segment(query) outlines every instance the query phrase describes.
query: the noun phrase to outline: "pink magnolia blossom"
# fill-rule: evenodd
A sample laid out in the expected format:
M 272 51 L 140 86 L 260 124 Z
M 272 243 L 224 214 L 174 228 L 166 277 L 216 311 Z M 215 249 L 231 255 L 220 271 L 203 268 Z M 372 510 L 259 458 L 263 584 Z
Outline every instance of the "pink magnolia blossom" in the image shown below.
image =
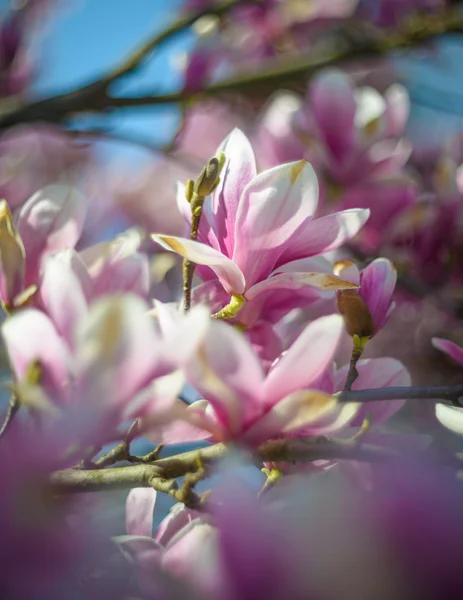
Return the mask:
M 355 426 L 361 424 L 365 412 L 359 404 L 340 404 L 332 394 L 342 389 L 347 372 L 345 368 L 336 373 L 333 369 L 333 357 L 342 335 L 343 321 L 339 315 L 331 315 L 317 320 L 308 325 L 292 346 L 275 361 L 267 375 L 261 362 L 253 351 L 248 341 L 237 331 L 223 323 L 213 323 L 196 356 L 186 367 L 187 380 L 198 390 L 203 399 L 185 408 L 179 420 L 162 429 L 154 427 L 150 433 L 150 438 L 171 443 L 198 439 L 229 440 L 233 439 L 253 444 L 257 444 L 271 438 L 286 436 L 322 435 L 340 429 L 350 423 Z M 410 379 L 402 364 L 392 359 L 372 359 L 360 362 L 361 383 L 373 388 L 396 384 L 409 385 Z M 379 403 L 368 407 L 374 421 L 381 422 L 393 414 L 404 404 L 401 400 L 394 403 Z
M 16 219 L 16 227 L 24 245 L 26 258 L 26 285 L 36 284 L 42 258 L 55 251 L 75 246 L 82 231 L 87 208 L 85 199 L 78 190 L 69 186 L 59 184 L 55 184 L 44 188 L 35 193 L 21 208 Z
M 62 185 L 52 185 L 34 194 L 20 210 L 15 223 L 7 203 L 2 201 L 0 220 L 2 244 L 0 252 L 0 297 L 7 311 L 27 302 L 36 289 L 42 259 L 54 251 L 75 245 L 82 229 L 86 208 L 84 198 L 73 188 Z
M 162 569 L 203 589 L 210 585 L 210 578 L 216 565 L 212 565 L 201 559 L 202 569 L 198 569 L 198 565 L 189 551 L 197 542 L 208 543 L 216 537 L 216 533 L 209 523 L 207 515 L 190 509 L 181 504 L 174 505 L 169 513 L 158 526 L 157 530 L 153 533 L 153 513 L 155 508 L 157 493 L 151 488 L 134 488 L 129 492 L 126 502 L 126 534 L 115 539 L 123 551 L 133 558 L 138 569 L 138 576 L 142 587 L 151 592 L 157 587 L 158 570 Z
M 318 255 L 338 247 L 357 233 L 368 217 L 369 210 L 351 210 L 327 216 L 318 220 L 311 220 L 318 202 L 318 182 L 312 167 L 303 161 L 283 165 L 257 175 L 253 151 L 247 139 L 239 130 L 235 130 L 219 148 L 227 158 L 218 187 L 206 200 L 199 230 L 199 241 L 157 234 L 152 238 L 168 250 L 174 251 L 200 265 L 197 271 L 200 277 L 215 288 L 217 280 L 229 296 L 236 296 L 255 303 L 261 294 L 271 293 L 275 299 L 279 293 L 291 290 L 291 295 L 297 296 L 299 290 L 308 287 L 324 290 L 340 289 L 349 285 L 329 275 L 307 271 L 302 260 Z M 179 185 L 178 201 L 185 218 L 190 220 L 190 207 L 185 197 L 184 189 Z
M 266 107 L 255 135 L 259 159 L 268 167 L 284 161 L 305 158 L 313 164 L 319 177 L 321 203 L 326 212 L 329 200 L 345 210 L 362 207 L 371 209 L 371 217 L 359 236 L 365 248 L 376 250 L 381 244 L 387 224 L 392 222 L 401 212 L 416 201 L 416 184 L 402 171 L 411 153 L 411 146 L 403 137 L 409 111 L 409 101 L 407 91 L 399 85 L 393 85 L 382 95 L 370 86 L 356 86 L 348 75 L 336 68 L 320 72 L 311 82 L 305 99 L 286 92 L 276 94 Z
M 149 267 L 147 255 L 137 252 L 139 241 L 137 236 L 127 235 L 86 249 L 79 253 L 73 249 L 61 250 L 45 257 L 42 263 L 39 284 L 40 305 L 50 317 L 58 331 L 72 348 L 73 342 L 73 331 L 78 321 L 87 314 L 90 304 L 100 297 L 129 292 L 146 300 L 149 290 Z
M 451 406 L 438 403 L 435 407 L 435 412 L 437 420 L 445 427 L 458 434 L 463 435 L 463 408 L 459 408 L 455 406 Z M 463 348 L 448 340 L 440 338 L 433 338 L 432 343 L 435 348 L 442 351 L 453 359 L 457 363 L 463 367 Z
M 360 272 L 352 261 L 348 260 L 339 261 L 335 266 L 335 273 L 343 279 L 359 285 L 358 291 L 340 291 L 338 300 L 340 311 L 345 315 L 347 328 L 350 334 L 369 337 L 376 334 L 384 326 L 395 307 L 393 296 L 397 279 L 397 273 L 393 264 L 387 258 L 377 258 Z M 357 295 L 362 299 L 366 309 L 366 315 L 357 314 L 363 309 L 354 301 Z M 349 304 L 353 300 L 352 306 Z
M 82 301 L 76 298 L 57 307 L 61 311 L 59 321 L 68 339 L 60 335 L 49 318 L 37 309 L 26 309 L 12 316 L 3 326 L 3 336 L 22 401 L 36 412 L 55 416 L 65 408 L 70 412 L 74 411 L 76 420 L 93 414 L 88 432 L 91 443 L 108 434 L 128 419 L 148 415 L 155 421 L 168 418 L 177 395 L 181 391 L 184 379 L 179 369 L 196 349 L 209 324 L 209 314 L 199 306 L 190 314 L 171 321 L 171 327 L 162 329 L 149 313 L 147 305 L 134 295 L 127 294 L 123 296 L 109 296 L 93 303 L 87 311 Z

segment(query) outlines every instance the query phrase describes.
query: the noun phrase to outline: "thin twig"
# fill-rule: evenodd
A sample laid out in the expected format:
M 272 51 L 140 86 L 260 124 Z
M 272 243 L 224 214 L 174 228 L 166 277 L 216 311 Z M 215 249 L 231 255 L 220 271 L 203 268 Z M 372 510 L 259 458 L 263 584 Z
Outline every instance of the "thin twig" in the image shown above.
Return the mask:
M 11 394 L 9 402 L 5 417 L 2 424 L 0 428 L 0 439 L 4 436 L 7 431 L 12 423 L 14 418 L 20 407 L 19 397 L 14 393 Z
M 392 387 L 375 389 L 348 391 L 343 391 L 335 394 L 339 402 L 357 402 L 364 403 L 388 400 L 405 399 L 415 399 L 439 401 L 445 401 L 449 403 L 459 405 L 459 398 L 463 398 L 463 385 L 457 385 L 453 386 L 421 386 L 399 387 Z

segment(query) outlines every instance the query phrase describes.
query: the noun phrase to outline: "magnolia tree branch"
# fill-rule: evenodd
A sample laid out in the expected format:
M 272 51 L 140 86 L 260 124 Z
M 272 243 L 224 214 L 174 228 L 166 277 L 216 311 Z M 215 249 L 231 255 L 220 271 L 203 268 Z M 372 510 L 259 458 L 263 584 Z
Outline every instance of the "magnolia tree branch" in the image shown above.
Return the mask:
M 463 399 L 463 385 L 456 385 L 454 386 L 422 386 L 400 387 L 392 387 L 366 390 L 350 391 L 343 391 L 335 395 L 340 402 L 370 402 L 400 399 L 424 399 L 439 401 L 445 401 L 453 404 L 460 405 L 459 398 Z
M 216 444 L 199 450 L 186 452 L 172 457 L 158 460 L 151 464 L 118 467 L 106 469 L 87 470 L 69 469 L 54 472 L 50 478 L 51 484 L 61 493 L 90 492 L 123 489 L 130 489 L 134 487 L 153 487 L 158 490 L 170 492 L 178 488 L 171 482 L 177 478 L 200 471 L 212 463 L 224 457 L 232 449 L 222 444 Z M 292 463 L 313 461 L 324 458 L 331 459 L 343 459 L 367 461 L 374 461 L 397 458 L 402 456 L 394 450 L 378 446 L 363 444 L 338 444 L 323 438 L 306 438 L 277 440 L 266 442 L 254 453 L 249 453 L 248 457 L 251 461 L 259 464 L 263 462 L 288 462 Z
M 109 465 L 121 460 L 143 463 L 106 469 L 102 468 L 83 469 L 73 468 L 54 472 L 50 478 L 50 482 L 60 493 L 100 491 L 138 487 L 151 487 L 169 494 L 181 501 L 186 501 L 191 505 L 198 505 L 199 499 L 188 485 L 178 489 L 175 479 L 191 474 L 198 474 L 198 479 L 203 477 L 208 466 L 222 458 L 233 448 L 219 443 L 200 449 L 179 454 L 175 456 L 161 459 L 157 459 L 158 449 L 144 457 L 131 457 L 125 449 L 121 452 L 121 445 L 93 465 L 97 467 Z M 397 459 L 405 457 L 403 453 L 392 448 L 363 443 L 356 438 L 349 440 L 335 440 L 324 437 L 274 439 L 263 444 L 254 452 L 246 451 L 250 461 L 257 464 L 264 462 L 309 462 L 321 459 L 344 460 L 355 460 L 373 462 L 389 459 Z M 399 399 L 417 399 L 444 400 L 455 403 L 463 396 L 463 385 L 458 386 L 400 387 L 343 392 L 336 395 L 340 402 L 368 402 Z M 460 466 L 459 460 L 455 457 L 455 465 Z
M 23 123 L 41 122 L 62 123 L 81 113 L 102 113 L 116 109 L 129 109 L 170 104 L 182 105 L 208 97 L 226 97 L 230 94 L 242 93 L 257 96 L 263 100 L 276 89 L 283 86 L 289 89 L 299 89 L 320 69 L 330 66 L 360 59 L 386 56 L 396 51 L 416 46 L 444 33 L 461 32 L 463 25 L 463 13 L 454 7 L 433 15 L 418 15 L 406 22 L 396 31 L 382 31 L 366 23 L 354 25 L 350 22 L 327 35 L 320 43 L 315 44 L 306 56 L 252 74 L 230 78 L 208 86 L 202 90 L 161 95 L 154 92 L 144 96 L 130 97 L 115 97 L 109 93 L 110 84 L 133 72 L 143 63 L 156 47 L 179 32 L 188 28 L 200 17 L 210 14 L 221 15 L 243 0 L 226 0 L 220 4 L 181 19 L 161 33 L 142 45 L 129 59 L 99 79 L 67 93 L 53 96 L 27 104 L 18 105 L 10 101 L 0 106 L 0 129 Z

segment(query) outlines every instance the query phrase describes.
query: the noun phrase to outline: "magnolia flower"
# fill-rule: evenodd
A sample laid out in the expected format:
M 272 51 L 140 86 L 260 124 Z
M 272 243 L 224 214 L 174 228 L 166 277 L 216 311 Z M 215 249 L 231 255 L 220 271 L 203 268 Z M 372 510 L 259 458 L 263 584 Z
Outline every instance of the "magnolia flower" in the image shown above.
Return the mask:
M 387 258 L 377 258 L 365 268 L 360 271 L 351 260 L 338 261 L 335 265 L 334 272 L 345 280 L 349 281 L 358 285 L 360 290 L 343 290 L 338 293 L 338 306 L 340 313 L 344 316 L 348 333 L 352 336 L 356 334 L 360 337 L 370 337 L 376 334 L 386 323 L 395 306 L 392 299 L 397 279 L 397 273 L 395 267 Z
M 440 423 L 450 430 L 458 434 L 463 435 L 463 408 L 460 408 L 438 403 L 435 406 L 435 411 L 436 417 Z M 433 338 L 432 343 L 434 347 L 442 351 L 449 356 L 460 365 L 463 366 L 463 349 L 456 344 L 448 340 L 440 338 Z
M 131 557 L 137 566 L 140 583 L 143 588 L 151 591 L 159 586 L 158 577 L 159 569 L 163 569 L 201 587 L 208 586 L 208 580 L 215 566 L 201 558 L 202 569 L 188 550 L 197 543 L 207 543 L 216 538 L 216 532 L 210 524 L 208 516 L 188 508 L 181 504 L 174 505 L 169 513 L 162 521 L 153 534 L 153 517 L 157 496 L 156 491 L 151 488 L 134 488 L 129 492 L 126 502 L 126 535 L 118 536 L 114 539 L 124 553 Z
M 141 239 L 135 234 L 120 237 L 111 242 L 106 242 L 87 248 L 79 253 L 73 249 L 62 250 L 48 256 L 43 260 L 39 284 L 40 301 L 42 306 L 52 320 L 60 335 L 64 337 L 67 343 L 72 346 L 74 341 L 73 332 L 78 321 L 87 314 L 90 304 L 102 296 L 127 292 L 139 295 L 143 299 L 147 298 L 149 290 L 149 266 L 147 256 L 137 251 Z
M 343 321 L 339 315 L 331 315 L 317 320 L 308 325 L 290 348 L 276 360 L 267 374 L 248 341 L 232 327 L 220 322 L 214 322 L 201 344 L 197 353 L 185 368 L 188 381 L 197 389 L 203 399 L 183 408 L 184 412 L 177 421 L 162 428 L 153 428 L 149 434 L 152 439 L 172 443 L 203 439 L 219 441 L 238 440 L 255 444 L 277 437 L 321 435 L 340 429 L 349 423 L 355 426 L 362 424 L 365 411 L 359 404 L 339 404 L 332 393 L 342 390 L 348 369 L 342 369 L 336 373 L 333 367 L 333 357 L 342 335 Z M 402 364 L 392 359 L 370 359 L 359 363 L 359 386 L 383 387 L 392 383 L 407 385 L 411 382 Z M 379 403 L 368 407 L 373 422 L 385 420 L 403 405 L 403 400 L 395 403 Z
M 87 432 L 90 444 L 112 431 L 119 425 L 132 418 L 154 414 L 153 420 L 169 418 L 177 395 L 181 390 L 184 380 L 179 369 L 196 349 L 209 324 L 209 313 L 200 306 L 186 316 L 180 315 L 167 331 L 162 329 L 148 312 L 148 306 L 138 297 L 128 294 L 123 296 L 110 296 L 93 303 L 87 313 L 78 313 L 74 306 L 68 313 L 68 319 L 78 318 L 74 325 L 65 322 L 65 313 L 61 313 L 63 328 L 72 339 L 70 343 L 58 333 L 50 319 L 37 309 L 26 309 L 14 315 L 5 322 L 2 331 L 16 382 L 17 391 L 23 403 L 41 413 L 56 415 L 65 408 L 69 413 L 73 411 L 77 419 L 93 417 Z
M 229 296 L 239 299 L 239 305 L 247 301 L 255 301 L 262 294 L 271 292 L 274 296 L 291 289 L 291 294 L 297 296 L 298 290 L 307 286 L 322 290 L 334 290 L 352 286 L 331 275 L 308 271 L 300 261 L 337 248 L 357 233 L 368 217 L 369 210 L 349 210 L 313 220 L 318 200 L 318 184 L 314 171 L 308 163 L 301 161 L 279 166 L 257 175 L 254 155 L 248 140 L 241 131 L 235 129 L 219 148 L 227 159 L 217 188 L 205 202 L 197 241 L 158 234 L 153 234 L 153 239 L 167 249 L 175 252 L 199 265 L 196 273 L 214 287 L 218 281 Z M 191 218 L 191 208 L 185 197 L 185 189 L 178 185 L 178 204 L 188 222 Z

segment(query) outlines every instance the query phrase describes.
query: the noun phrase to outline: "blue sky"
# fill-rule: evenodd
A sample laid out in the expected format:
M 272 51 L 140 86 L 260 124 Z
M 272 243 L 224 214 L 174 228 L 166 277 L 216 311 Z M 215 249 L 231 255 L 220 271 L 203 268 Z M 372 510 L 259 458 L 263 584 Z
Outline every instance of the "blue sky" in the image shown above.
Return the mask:
M 184 0 L 82 0 L 60 0 L 65 10 L 57 11 L 56 17 L 48 28 L 42 46 L 41 71 L 35 86 L 35 94 L 41 95 L 70 89 L 95 77 L 113 67 L 143 41 L 175 20 Z M 175 58 L 190 47 L 193 41 L 192 35 L 187 33 L 178 36 L 173 42 L 163 46 L 148 64 L 138 73 L 125 81 L 121 91 L 135 94 L 147 89 L 155 89 L 162 93 L 177 90 L 181 83 L 181 75 L 174 65 Z M 155 142 L 165 143 L 169 140 L 178 121 L 178 114 L 171 108 L 157 108 L 134 111 L 111 117 L 110 121 L 117 132 L 142 136 Z M 116 153 L 132 154 L 140 151 L 128 145 L 118 145 Z

